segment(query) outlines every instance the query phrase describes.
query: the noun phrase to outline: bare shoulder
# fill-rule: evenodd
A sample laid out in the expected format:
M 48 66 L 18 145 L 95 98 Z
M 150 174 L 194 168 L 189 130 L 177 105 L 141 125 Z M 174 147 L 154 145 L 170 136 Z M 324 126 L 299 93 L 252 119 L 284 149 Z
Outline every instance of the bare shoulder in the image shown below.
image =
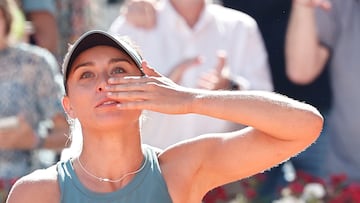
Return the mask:
M 216 138 L 209 136 L 201 136 L 187 140 L 171 146 L 159 154 L 159 161 L 163 176 L 168 187 L 169 192 L 174 202 L 201 202 L 202 198 L 210 188 L 211 178 L 204 177 L 203 164 L 204 159 L 207 159 L 207 155 L 209 152 L 217 142 Z
M 60 193 L 58 184 L 57 179 L 57 173 L 56 166 L 51 166 L 50 168 L 37 170 L 21 178 L 15 183 L 10 192 L 8 199 L 8 203 L 12 203 L 14 202 L 18 203 L 25 202 L 59 202 L 60 198 Z

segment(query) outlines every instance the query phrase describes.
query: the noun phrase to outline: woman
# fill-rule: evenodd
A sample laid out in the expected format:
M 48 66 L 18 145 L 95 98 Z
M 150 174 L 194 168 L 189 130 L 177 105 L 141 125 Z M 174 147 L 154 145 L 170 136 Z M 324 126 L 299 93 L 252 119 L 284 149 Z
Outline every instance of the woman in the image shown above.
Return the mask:
M 298 102 L 283 96 L 268 92 L 252 91 L 208 91 L 181 87 L 152 69 L 125 40 L 101 31 L 90 31 L 79 38 L 69 50 L 63 64 L 65 95 L 61 103 L 70 118 L 79 120 L 82 129 L 83 145 L 81 154 L 47 169 L 36 171 L 24 177 L 15 184 L 8 199 L 8 203 L 19 202 L 150 202 L 199 203 L 207 192 L 214 187 L 259 173 L 297 154 L 311 144 L 318 136 L 322 128 L 322 118 L 316 109 L 309 105 Z M 140 116 L 143 109 L 170 114 L 180 114 L 195 113 L 227 120 L 251 126 L 234 132 L 204 135 L 174 145 L 163 151 L 159 151 L 149 146 L 141 144 Z

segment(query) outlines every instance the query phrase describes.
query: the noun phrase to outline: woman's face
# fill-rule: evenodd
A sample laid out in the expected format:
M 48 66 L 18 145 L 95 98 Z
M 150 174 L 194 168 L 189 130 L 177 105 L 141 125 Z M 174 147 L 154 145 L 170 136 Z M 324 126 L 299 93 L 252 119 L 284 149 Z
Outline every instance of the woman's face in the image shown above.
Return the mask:
M 67 82 L 68 94 L 64 97 L 63 102 L 64 109 L 70 117 L 79 119 L 83 127 L 87 125 L 89 126 L 96 127 L 115 125 L 119 126 L 120 122 L 137 122 L 140 115 L 141 111 L 137 110 L 128 111 L 120 110 L 115 106 L 122 101 L 116 101 L 108 98 L 105 88 L 110 77 L 138 76 L 142 75 L 140 71 L 128 55 L 118 49 L 108 46 L 96 46 L 83 52 L 77 57 L 72 65 Z

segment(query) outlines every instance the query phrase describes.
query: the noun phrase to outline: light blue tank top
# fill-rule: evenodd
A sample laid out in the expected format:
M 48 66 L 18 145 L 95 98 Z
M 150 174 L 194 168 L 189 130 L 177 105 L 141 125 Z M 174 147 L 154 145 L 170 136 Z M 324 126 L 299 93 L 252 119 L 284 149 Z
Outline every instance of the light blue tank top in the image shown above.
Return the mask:
M 79 180 L 74 170 L 71 160 L 59 162 L 57 166 L 58 174 L 58 178 L 61 194 L 61 203 L 135 203 L 171 203 L 172 201 L 168 192 L 166 184 L 162 175 L 155 149 L 147 145 L 143 145 L 144 158 L 145 164 L 144 169 L 137 174 L 136 175 L 131 182 L 124 187 L 116 191 L 107 193 L 99 193 L 91 191 L 83 186 Z

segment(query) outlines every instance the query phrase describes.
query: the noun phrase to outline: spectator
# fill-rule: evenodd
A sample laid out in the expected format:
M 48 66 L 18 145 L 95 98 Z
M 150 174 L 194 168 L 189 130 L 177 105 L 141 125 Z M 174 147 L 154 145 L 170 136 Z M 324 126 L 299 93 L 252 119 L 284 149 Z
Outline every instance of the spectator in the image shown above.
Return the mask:
M 292 11 L 287 34 L 286 47 L 287 72 L 291 80 L 300 84 L 306 84 L 313 81 L 324 70 L 324 64 L 330 61 L 329 68 L 331 85 L 334 97 L 333 104 L 328 117 L 327 133 L 329 138 L 329 150 L 327 154 L 326 167 L 328 175 L 341 173 L 346 174 L 351 182 L 360 182 L 360 158 L 357 154 L 360 143 L 360 127 L 358 123 L 360 112 L 358 105 L 360 101 L 360 95 L 357 90 L 360 84 L 357 76 L 360 75 L 360 70 L 359 66 L 360 60 L 360 2 L 356 0 L 341 1 L 341 0 L 322 1 L 302 0 L 293 0 Z
M 286 75 L 285 54 L 285 38 L 288 21 L 291 10 L 291 0 L 284 1 L 270 0 L 264 1 L 244 0 L 240 1 L 232 0 L 223 0 L 223 5 L 227 7 L 233 8 L 244 12 L 255 18 L 258 24 L 264 40 L 269 57 L 269 59 L 274 87 L 274 91 L 283 94 L 288 95 L 301 101 L 304 101 L 317 107 L 326 119 L 331 105 L 331 90 L 329 80 L 329 73 L 328 68 L 324 68 L 316 79 L 306 84 L 298 84 L 290 80 Z M 305 151 L 290 160 L 284 165 L 280 165 L 264 173 L 266 178 L 259 190 L 259 194 L 265 198 L 273 199 L 275 195 L 279 195 L 280 189 L 295 178 L 292 174 L 297 171 L 301 171 L 318 178 L 325 178 L 325 155 L 328 141 L 325 129 L 317 142 Z M 296 171 L 289 170 L 287 166 L 288 166 Z M 325 124 L 327 123 L 325 118 Z
M 54 56 L 59 57 L 59 30 L 57 24 L 57 15 L 56 11 L 57 7 L 55 0 L 39 0 L 35 1 L 31 0 L 20 0 L 21 7 L 25 15 L 26 19 L 31 22 L 33 28 L 33 32 L 30 36 L 30 43 L 48 49 Z
M 157 7 L 153 11 L 156 16 L 154 22 L 155 26 L 151 25 L 147 28 L 143 28 L 144 24 L 138 25 L 131 20 L 137 13 L 136 9 L 149 8 L 151 13 L 151 7 L 146 7 L 146 3 L 127 7 L 127 12 L 117 18 L 109 30 L 114 33 L 130 36 L 142 48 L 144 56 L 161 72 L 165 74 L 174 81 L 184 86 L 208 89 L 234 89 L 239 90 L 254 89 L 271 91 L 272 87 L 266 52 L 256 22 L 246 14 L 205 1 L 162 0 L 157 2 Z M 147 111 L 145 120 L 142 126 L 142 137 L 144 143 L 148 143 L 157 147 L 164 148 L 179 141 L 201 134 L 209 132 L 223 132 L 233 128 L 229 122 L 200 115 L 191 114 L 176 116 Z
M 12 16 L 9 7 L 8 0 L 0 0 L 0 65 L 1 69 L 0 74 L 0 86 L 2 90 L 0 93 L 0 116 L 1 120 L 0 125 L 0 183 L 0 194 L 5 195 L 9 189 L 14 180 L 25 174 L 30 172 L 35 167 L 32 158 L 32 153 L 37 149 L 44 148 L 56 150 L 62 149 L 65 145 L 68 126 L 63 111 L 59 102 L 59 97 L 61 93 L 59 83 L 55 83 L 55 75 L 58 68 L 56 60 L 47 50 L 27 44 L 9 44 L 8 39 L 11 28 L 12 20 Z M 43 129 L 45 121 L 51 124 L 48 129 Z M 0 202 L 5 201 L 5 196 L 0 196 Z

